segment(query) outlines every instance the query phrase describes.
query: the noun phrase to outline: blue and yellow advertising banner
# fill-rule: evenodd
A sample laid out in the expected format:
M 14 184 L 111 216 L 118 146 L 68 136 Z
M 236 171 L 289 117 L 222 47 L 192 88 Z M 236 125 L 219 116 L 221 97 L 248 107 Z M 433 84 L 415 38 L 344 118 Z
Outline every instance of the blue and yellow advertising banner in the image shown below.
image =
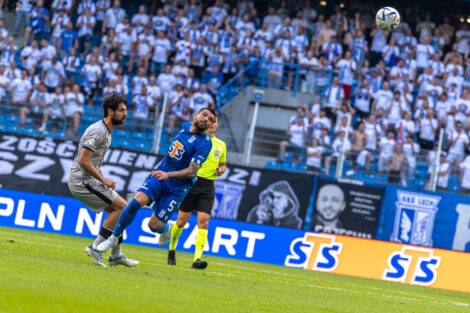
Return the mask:
M 206 254 L 211 255 L 332 273 L 450 290 L 470 293 L 470 253 L 416 246 L 412 245 L 314 232 L 306 232 L 293 229 L 218 219 L 213 218 L 209 224 L 208 242 L 205 248 Z M 104 214 L 96 214 L 88 209 L 76 199 L 0 189 L 0 227 L 11 227 L 92 238 L 97 235 L 104 218 Z M 151 232 L 147 223 L 153 211 L 141 208 L 133 222 L 124 233 L 125 243 L 158 248 L 158 235 Z M 196 218 L 192 215 L 178 242 L 177 251 L 193 252 L 197 232 Z

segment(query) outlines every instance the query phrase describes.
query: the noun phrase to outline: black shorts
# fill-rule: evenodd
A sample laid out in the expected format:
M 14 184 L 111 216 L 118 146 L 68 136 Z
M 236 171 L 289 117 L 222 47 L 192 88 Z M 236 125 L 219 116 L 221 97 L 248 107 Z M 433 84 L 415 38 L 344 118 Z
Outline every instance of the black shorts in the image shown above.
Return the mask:
M 212 208 L 214 204 L 215 194 L 215 190 L 214 181 L 203 178 L 198 177 L 196 182 L 194 186 L 189 191 L 184 199 L 179 206 L 179 210 L 189 213 L 194 210 L 197 212 L 203 212 L 211 215 Z

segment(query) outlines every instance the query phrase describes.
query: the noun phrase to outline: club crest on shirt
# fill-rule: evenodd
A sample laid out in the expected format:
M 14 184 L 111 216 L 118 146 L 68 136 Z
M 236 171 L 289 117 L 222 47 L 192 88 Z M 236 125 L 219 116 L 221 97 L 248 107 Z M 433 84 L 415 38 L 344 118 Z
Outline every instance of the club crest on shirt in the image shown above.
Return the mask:
M 221 154 L 221 151 L 219 150 L 215 150 L 214 152 L 214 156 L 216 159 L 220 159 L 219 158 Z

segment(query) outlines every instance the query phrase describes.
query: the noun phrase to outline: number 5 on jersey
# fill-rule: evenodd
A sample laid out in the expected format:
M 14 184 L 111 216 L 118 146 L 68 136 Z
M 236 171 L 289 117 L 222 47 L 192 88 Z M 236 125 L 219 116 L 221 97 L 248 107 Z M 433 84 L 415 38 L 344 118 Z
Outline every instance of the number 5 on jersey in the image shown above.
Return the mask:
M 184 147 L 178 140 L 175 140 L 171 145 L 169 150 L 169 154 L 171 158 L 172 157 L 180 161 L 184 153 L 185 152 Z

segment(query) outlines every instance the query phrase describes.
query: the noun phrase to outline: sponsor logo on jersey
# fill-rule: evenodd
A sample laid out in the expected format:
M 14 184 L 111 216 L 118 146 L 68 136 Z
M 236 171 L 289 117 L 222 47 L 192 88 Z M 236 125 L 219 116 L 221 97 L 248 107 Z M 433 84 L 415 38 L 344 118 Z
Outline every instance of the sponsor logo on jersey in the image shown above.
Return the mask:
M 185 151 L 183 144 L 182 144 L 177 140 L 175 140 L 171 145 L 169 151 L 169 156 L 174 158 L 180 161 Z

